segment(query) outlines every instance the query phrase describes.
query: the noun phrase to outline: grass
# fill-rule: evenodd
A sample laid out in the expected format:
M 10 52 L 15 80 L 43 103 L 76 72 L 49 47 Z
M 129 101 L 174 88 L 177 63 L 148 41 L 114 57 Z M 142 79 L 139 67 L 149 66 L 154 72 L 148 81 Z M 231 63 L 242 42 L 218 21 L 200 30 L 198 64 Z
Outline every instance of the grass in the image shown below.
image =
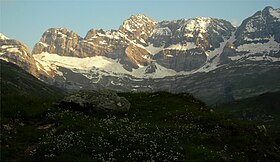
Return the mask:
M 121 93 L 120 95 L 128 99 L 131 104 L 131 108 L 129 112 L 120 114 L 92 114 L 69 110 L 61 109 L 52 104 L 55 100 L 51 99 L 43 101 L 41 100 L 32 100 L 33 104 L 29 104 L 25 99 L 14 99 L 20 103 L 24 103 L 21 108 L 17 107 L 14 112 L 22 108 L 26 112 L 21 114 L 13 113 L 4 113 L 6 120 L 1 120 L 1 160 L 61 160 L 66 161 L 71 160 L 116 161 L 166 161 L 205 160 L 280 160 L 279 147 L 274 141 L 258 128 L 254 123 L 232 119 L 213 112 L 203 103 L 186 93 L 180 94 L 172 94 L 165 92 L 158 92 L 154 93 Z M 15 101 L 11 101 L 4 103 L 4 107 Z
M 279 100 L 280 96 L 280 92 L 269 92 L 271 93 L 267 93 L 257 96 L 248 98 L 235 101 L 228 103 L 223 104 L 218 106 L 214 108 L 217 112 L 220 112 L 229 116 L 233 118 L 239 119 L 247 121 L 253 121 L 259 125 L 265 125 L 268 130 L 268 134 L 274 138 L 277 142 L 278 145 L 280 145 L 280 102 Z

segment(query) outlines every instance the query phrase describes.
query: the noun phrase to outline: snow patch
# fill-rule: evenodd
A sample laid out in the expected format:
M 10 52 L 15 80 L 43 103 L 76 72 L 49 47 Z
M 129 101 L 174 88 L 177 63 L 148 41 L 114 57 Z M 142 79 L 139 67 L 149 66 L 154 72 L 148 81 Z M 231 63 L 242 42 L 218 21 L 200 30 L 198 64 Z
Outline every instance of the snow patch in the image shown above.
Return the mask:
M 60 32 L 58 32 L 57 35 L 62 37 L 63 38 L 67 37 L 68 36 Z
M 254 32 L 258 29 L 255 27 L 254 26 L 252 23 L 253 22 L 249 22 L 248 24 L 247 22 L 245 29 L 249 32 Z
M 130 32 L 133 33 L 134 30 L 131 29 L 129 24 L 126 22 L 125 23 L 123 26 L 124 28 L 125 29 Z
M 163 50 L 165 48 L 161 47 L 154 47 L 153 44 L 150 44 L 144 48 L 151 54 L 154 55 Z
M 249 54 L 244 54 L 246 55 L 241 55 L 230 57 L 229 58 L 234 61 L 239 60 L 245 58 L 243 59 L 254 61 L 265 61 L 276 62 L 280 62 L 280 58 L 268 56 L 249 56 Z
M 170 54 L 164 56 L 171 57 L 175 57 L 172 55 L 168 55 Z
M 193 49 L 199 47 L 192 42 L 186 42 L 188 43 L 184 44 L 183 45 L 179 43 L 180 44 L 175 44 L 171 45 L 165 49 L 180 50 L 188 50 Z
M 0 59 L 5 61 L 8 62 L 10 61 L 6 58 L 2 57 L 0 57 Z
M 146 44 L 145 40 L 142 38 L 141 37 L 140 42 Z
M 154 35 L 169 36 L 173 35 L 172 34 L 171 30 L 167 27 L 163 27 L 165 28 L 156 28 L 153 32 Z
M 0 40 L 8 40 L 9 38 L 4 35 L 5 34 L 0 33 Z
M 8 48 L 7 51 L 13 53 L 18 53 L 22 54 L 22 52 L 17 48 Z
M 274 18 L 280 19 L 280 9 L 275 9 L 275 10 L 271 8 L 269 8 L 269 11 L 270 15 L 274 16 L 272 17 L 276 17 Z M 277 20 L 279 21 L 280 21 L 280 20 Z
M 93 77 L 89 74 L 96 74 L 108 76 L 114 76 L 121 77 L 125 75 L 129 75 L 138 78 L 162 78 L 162 77 L 178 75 L 179 73 L 171 69 L 166 69 L 168 68 L 163 67 L 156 63 L 157 68 L 155 73 L 147 74 L 146 73 L 147 66 L 138 65 L 139 67 L 138 69 L 134 69 L 130 72 L 124 69 L 122 64 L 119 63 L 118 60 L 111 59 L 103 56 L 98 56 L 82 58 L 73 57 L 65 56 L 60 56 L 56 54 L 51 54 L 46 52 L 42 52 L 44 53 L 33 55 L 35 60 L 39 62 L 47 72 L 53 70 L 57 71 L 57 67 L 64 67 L 72 70 L 72 71 L 80 73 L 87 77 Z
M 62 72 L 57 70 L 56 74 L 63 77 L 63 73 Z
M 248 52 L 252 54 L 257 53 L 268 53 L 272 51 L 274 52 L 278 52 L 280 49 L 280 44 L 275 41 L 274 38 L 275 37 L 271 37 L 268 42 L 264 43 L 256 43 L 244 44 L 237 47 L 237 51 L 244 51 Z
M 41 44 L 45 47 L 48 47 L 49 45 L 45 43 L 41 42 L 38 43 Z
M 13 48 L 15 46 L 11 45 L 2 45 L 1 48 L 4 49 L 9 48 Z
M 211 18 L 205 17 L 196 17 L 198 18 L 189 19 L 187 22 L 187 24 L 186 29 L 190 31 L 199 31 L 203 33 L 205 33 L 206 32 L 208 27 L 212 20 Z
M 104 39 L 103 41 L 99 41 L 99 43 L 103 45 L 107 45 L 107 43 Z

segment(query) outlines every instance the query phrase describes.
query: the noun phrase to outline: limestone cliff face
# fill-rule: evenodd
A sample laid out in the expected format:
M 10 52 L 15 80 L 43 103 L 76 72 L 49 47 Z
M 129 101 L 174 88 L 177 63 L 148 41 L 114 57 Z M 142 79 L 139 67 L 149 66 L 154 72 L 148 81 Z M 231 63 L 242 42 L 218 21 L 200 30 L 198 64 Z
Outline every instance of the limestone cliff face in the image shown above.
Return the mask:
M 7 38 L 2 34 L 0 32 L 0 59 L 13 63 L 19 66 L 20 67 L 33 75 L 38 78 L 45 78 L 51 76 L 53 74 L 50 70 L 50 73 L 46 73 L 43 69 L 44 69 L 42 65 L 39 63 L 35 61 L 35 60 L 29 52 L 27 46 L 20 42 L 16 40 Z
M 271 7 L 267 7 L 260 11 L 256 12 L 255 14 L 248 18 L 244 20 L 240 26 L 237 30 L 235 34 L 236 36 L 236 40 L 234 43 L 235 47 L 245 44 L 252 43 L 264 43 L 268 42 L 270 37 L 273 37 L 276 42 L 280 43 L 280 27 L 279 29 L 280 23 L 280 9 L 274 9 Z
M 72 56 L 83 57 L 83 54 L 79 52 L 79 45 L 81 38 L 75 33 L 71 31 L 69 31 L 65 28 L 49 28 L 42 36 L 42 37 L 38 43 L 36 43 L 33 49 L 32 54 L 38 54 L 42 52 L 55 53 L 64 56 Z
M 164 50 L 156 54 L 156 55 L 152 58 L 157 61 L 157 63 L 167 68 L 172 69 L 173 69 L 178 72 L 181 71 L 190 71 L 196 69 L 197 69 L 203 65 L 206 62 L 207 58 L 206 54 L 204 52 L 201 48 L 195 48 L 197 49 L 185 50 Z
M 146 50 L 134 44 L 131 44 L 126 48 L 125 53 L 127 57 L 131 62 L 139 66 L 146 66 L 150 64 L 150 59 L 148 58 L 149 54 Z
M 230 37 L 235 29 L 230 23 L 224 20 L 201 17 L 187 20 L 185 19 L 180 20 L 156 22 L 150 18 L 141 14 L 133 15 L 123 22 L 119 29 L 107 31 L 93 29 L 89 30 L 85 37 L 83 39 L 75 33 L 63 28 L 52 28 L 47 30 L 43 35 L 40 41 L 35 46 L 32 52 L 34 54 L 39 54 L 43 52 L 54 53 L 63 56 L 84 57 L 103 56 L 117 60 L 129 71 L 144 66 L 154 67 L 151 60 L 153 60 L 166 68 L 170 68 L 176 71 L 187 71 L 199 68 L 206 62 L 207 58 L 206 51 L 215 49 L 219 47 L 221 42 Z M 150 46 L 161 48 L 154 57 L 147 47 Z M 172 55 L 172 57 L 166 57 L 166 55 Z
M 147 45 L 147 41 L 149 37 L 150 37 L 154 30 L 156 25 L 156 22 L 150 18 L 142 14 L 138 14 L 136 15 L 132 15 L 129 19 L 125 20 L 121 26 L 119 27 L 119 31 L 127 36 L 127 38 L 135 42 L 143 45 Z
M 40 41 L 35 46 L 31 54 L 39 54 L 43 52 L 54 53 L 63 56 L 83 57 L 104 56 L 113 59 L 121 60 L 119 61 L 126 67 L 130 67 L 127 69 L 137 68 L 140 66 L 144 66 L 151 62 L 147 59 L 148 51 L 143 47 L 137 46 L 137 42 L 136 44 L 135 41 L 129 39 L 127 35 L 126 35 L 120 31 L 114 30 L 108 31 L 91 29 L 87 34 L 84 39 L 79 36 L 73 32 L 69 32 L 66 28 L 61 28 L 57 29 L 51 28 L 46 31 L 43 35 Z M 127 32 L 126 30 L 122 32 Z
M 90 29 L 84 38 L 80 37 L 75 33 L 64 28 L 52 28 L 47 30 L 43 35 L 40 41 L 34 47 L 32 54 L 39 54 L 43 52 L 54 53 L 62 56 L 85 57 L 104 56 L 122 64 L 125 69 L 129 71 L 144 67 L 152 70 L 145 70 L 150 73 L 155 70 L 156 63 L 168 69 L 176 71 L 190 71 L 198 69 L 205 65 L 210 58 L 221 56 L 220 63 L 229 63 L 234 56 L 244 57 L 248 54 L 252 56 L 259 56 L 266 55 L 276 57 L 280 57 L 279 44 L 280 40 L 279 21 L 280 10 L 267 7 L 245 20 L 244 20 L 240 27 L 236 28 L 229 22 L 225 20 L 206 17 L 197 17 L 195 18 L 156 22 L 147 16 L 140 14 L 131 16 L 122 23 L 118 30 L 101 30 Z M 262 46 L 272 47 L 264 50 L 256 50 L 255 43 L 269 43 Z M 232 48 L 224 47 L 227 41 L 231 43 Z
M 192 42 L 197 46 L 202 48 L 206 51 L 208 50 L 212 50 L 219 47 L 221 42 L 230 37 L 235 29 L 230 22 L 221 19 L 217 19 L 206 17 L 199 17 L 191 19 L 184 19 L 169 21 L 163 21 L 158 23 L 153 33 L 153 34 L 149 40 L 156 48 L 161 46 L 168 47 L 172 45 L 180 44 L 183 45 L 188 43 L 186 42 Z

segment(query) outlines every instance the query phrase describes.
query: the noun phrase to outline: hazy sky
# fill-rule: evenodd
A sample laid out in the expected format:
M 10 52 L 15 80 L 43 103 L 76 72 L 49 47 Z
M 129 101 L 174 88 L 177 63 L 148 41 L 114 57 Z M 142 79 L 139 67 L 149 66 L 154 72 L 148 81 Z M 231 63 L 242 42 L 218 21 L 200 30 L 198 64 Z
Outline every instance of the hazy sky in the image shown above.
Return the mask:
M 39 41 L 44 31 L 50 28 L 66 27 L 70 30 L 74 31 L 83 38 L 91 28 L 108 30 L 111 29 L 117 29 L 122 23 L 126 19 L 131 15 L 141 13 L 146 15 L 157 21 L 178 19 L 185 18 L 191 18 L 199 16 L 204 16 L 225 19 L 236 25 L 241 23 L 241 21 L 267 6 L 271 6 L 275 8 L 280 8 L 280 0 L 0 0 L 1 11 L 0 20 L 0 32 L 10 38 L 16 39 L 27 45 L 31 51 L 35 43 Z

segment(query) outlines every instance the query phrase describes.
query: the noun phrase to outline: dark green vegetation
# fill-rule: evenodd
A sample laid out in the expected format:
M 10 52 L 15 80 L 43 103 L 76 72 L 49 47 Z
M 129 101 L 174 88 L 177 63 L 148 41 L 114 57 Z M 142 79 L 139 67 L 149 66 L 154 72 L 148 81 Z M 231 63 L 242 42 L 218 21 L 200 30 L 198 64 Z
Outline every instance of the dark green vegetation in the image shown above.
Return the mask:
M 9 120 L 10 117 L 14 117 L 15 114 L 22 116 L 26 116 L 36 114 L 40 112 L 46 111 L 46 107 L 47 107 L 51 104 L 52 100 L 59 99 L 66 93 L 58 89 L 51 86 L 47 85 L 14 64 L 10 63 L 0 60 L 1 66 L 0 65 L 1 76 L 0 74 L 1 84 L 0 88 L 1 96 L 1 121 L 5 120 Z
M 73 110 L 59 109 L 55 103 L 60 100 L 61 94 L 54 90 L 51 97 L 46 96 L 42 97 L 32 94 L 24 96 L 19 93 L 10 94 L 10 99 L 3 95 L 5 91 L 1 87 L 1 160 L 106 160 L 110 161 L 117 160 L 133 161 L 146 160 L 164 161 L 187 160 L 280 160 L 279 146 L 261 129 L 255 124 L 250 122 L 230 119 L 213 112 L 203 103 L 186 93 L 178 94 L 172 94 L 164 92 L 148 93 L 122 93 L 118 95 L 125 97 L 131 104 L 130 112 L 117 114 L 89 113 Z M 1 75 L 1 81 L 5 80 L 7 75 Z M 20 79 L 24 80 L 22 74 L 18 72 Z M 38 89 L 39 93 L 45 90 L 41 87 Z M 5 87 L 8 91 L 9 86 Z M 1 66 L 1 74 L 3 70 Z M 49 90 L 53 90 L 50 86 Z M 47 86 L 43 84 L 44 88 Z
M 218 106 L 218 107 L 214 108 L 216 111 L 224 113 L 230 115 L 230 116 L 235 118 L 244 120 L 257 122 L 260 125 L 264 125 L 268 128 L 268 132 L 272 137 L 276 139 L 276 140 L 279 146 L 280 144 L 280 90 L 279 92 L 267 93 L 257 96 L 244 99 L 224 104 Z
M 38 142 L 38 137 L 42 135 L 42 132 L 36 131 L 36 125 L 40 120 L 40 116 L 45 113 L 55 100 L 60 99 L 65 93 L 58 89 L 51 86 L 47 85 L 23 70 L 17 66 L 13 64 L 0 60 L 1 65 L 0 68 L 1 76 L 0 74 L 1 84 L 0 88 L 1 96 L 1 101 L 0 99 L 1 107 L 1 114 L 0 118 L 1 126 L 1 160 L 19 160 L 24 159 L 25 155 L 23 152 L 26 148 L 33 143 Z
M 0 60 L 1 66 L 0 65 L 1 76 L 0 74 L 1 82 L 1 86 L 0 88 L 1 92 L 1 96 L 9 97 L 12 96 L 18 96 L 33 97 L 49 99 L 54 99 L 58 97 L 63 95 L 62 90 L 59 89 L 48 85 L 39 80 L 16 65 L 7 62 L 2 60 Z

